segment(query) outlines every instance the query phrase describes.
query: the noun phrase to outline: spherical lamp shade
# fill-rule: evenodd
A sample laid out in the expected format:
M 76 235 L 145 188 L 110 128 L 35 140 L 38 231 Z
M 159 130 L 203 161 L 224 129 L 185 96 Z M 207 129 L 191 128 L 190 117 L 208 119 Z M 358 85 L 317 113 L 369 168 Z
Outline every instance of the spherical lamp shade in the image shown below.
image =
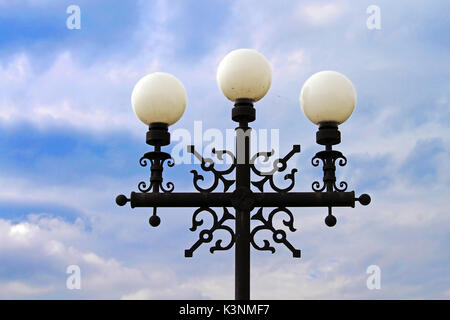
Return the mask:
M 300 104 L 303 111 L 307 118 L 312 122 L 316 124 L 324 122 L 335 122 L 339 124 L 343 123 L 351 116 L 356 104 L 356 91 L 351 81 L 342 74 L 334 71 L 324 71 L 313 74 L 303 85 L 300 95 Z
M 187 96 L 186 91 L 182 83 L 174 76 L 170 74 L 161 72 L 157 72 L 146 75 L 136 83 L 131 96 L 131 100 L 134 112 L 141 121 L 148 125 L 151 123 L 160 122 L 172 125 L 180 119 L 185 110 L 187 102 Z
M 231 52 L 225 56 L 218 66 L 217 75 L 217 80 L 219 87 L 223 93 L 229 100 L 234 101 L 238 99 L 245 98 L 250 99 L 256 102 L 266 95 L 271 85 L 272 73 L 270 63 L 262 54 L 255 50 L 251 49 L 239 49 Z

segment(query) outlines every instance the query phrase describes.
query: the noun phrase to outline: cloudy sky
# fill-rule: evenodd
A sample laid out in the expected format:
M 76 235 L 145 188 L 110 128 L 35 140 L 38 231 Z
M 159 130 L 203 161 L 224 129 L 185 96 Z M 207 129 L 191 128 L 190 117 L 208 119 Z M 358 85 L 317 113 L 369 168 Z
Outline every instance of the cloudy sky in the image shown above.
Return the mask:
M 252 251 L 252 299 L 323 299 L 450 298 L 449 165 L 450 22 L 448 1 L 263 1 L 255 0 L 112 1 L 0 0 L 0 298 L 123 299 L 232 299 L 234 295 L 234 250 L 210 254 L 207 246 L 200 247 L 189 260 L 183 254 L 199 237 L 189 230 L 194 209 L 159 209 L 162 225 L 152 229 L 147 222 L 152 210 L 115 206 L 115 195 L 137 190 L 137 182 L 148 179 L 148 168 L 139 167 L 138 158 L 150 148 L 145 143 L 146 126 L 136 119 L 129 100 L 134 84 L 145 74 L 156 71 L 171 72 L 183 82 L 188 94 L 188 106 L 182 119 L 171 128 L 193 130 L 195 121 L 202 121 L 203 129 L 213 128 L 224 130 L 235 127 L 230 118 L 231 103 L 222 95 L 216 84 L 217 63 L 230 51 L 239 48 L 253 48 L 264 54 L 273 66 L 272 87 L 264 99 L 257 103 L 256 129 L 279 129 L 281 154 L 287 153 L 293 144 L 301 144 L 303 150 L 290 161 L 299 169 L 295 191 L 310 191 L 312 181 L 321 178 L 321 169 L 312 167 L 309 159 L 321 148 L 315 144 L 315 126 L 303 116 L 297 99 L 305 79 L 320 70 L 336 70 L 348 76 L 354 84 L 359 98 L 354 114 L 341 128 L 343 140 L 339 148 L 348 158 L 348 166 L 338 169 L 338 178 L 348 181 L 350 190 L 372 195 L 371 206 L 335 209 L 338 223 L 334 228 L 325 227 L 326 208 L 293 209 L 297 232 L 288 234 L 290 241 L 302 251 L 302 259 L 293 259 L 288 249 L 278 246 L 276 254 Z M 165 170 L 165 180 L 175 182 L 175 191 L 192 191 L 192 165 L 183 164 Z M 70 290 L 66 288 L 67 266 L 78 265 L 81 271 L 81 290 Z M 67 29 L 67 7 L 75 4 L 81 8 L 81 29 Z M 381 269 L 381 289 L 367 289 L 367 268 L 373 264 Z M 378 5 L 381 15 L 381 29 L 367 28 L 368 6 Z

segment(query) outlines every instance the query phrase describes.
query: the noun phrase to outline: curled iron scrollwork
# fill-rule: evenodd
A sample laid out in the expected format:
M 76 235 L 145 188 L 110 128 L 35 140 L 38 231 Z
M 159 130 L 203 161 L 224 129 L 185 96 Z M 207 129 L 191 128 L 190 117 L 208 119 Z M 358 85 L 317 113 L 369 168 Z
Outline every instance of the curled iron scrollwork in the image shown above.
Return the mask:
M 141 192 L 146 193 L 151 191 L 154 192 L 159 192 L 159 189 L 165 193 L 171 193 L 174 189 L 174 185 L 172 182 L 168 182 L 164 187 L 162 175 L 163 165 L 167 161 L 167 167 L 173 167 L 175 163 L 173 158 L 167 153 L 159 151 L 153 151 L 145 153 L 140 159 L 139 162 L 142 167 L 146 167 L 150 163 L 151 176 L 149 183 L 142 181 L 138 183 L 138 188 Z
M 219 250 L 228 250 L 234 245 L 235 241 L 235 234 L 232 228 L 224 224 L 228 220 L 234 220 L 235 218 L 228 210 L 225 206 L 223 209 L 224 212 L 220 220 L 215 211 L 210 208 L 198 208 L 194 213 L 192 219 L 192 226 L 189 231 L 195 232 L 199 226 L 203 225 L 203 219 L 199 219 L 199 214 L 203 212 L 207 212 L 211 214 L 213 221 L 211 228 L 207 228 L 199 232 L 199 238 L 190 249 L 185 250 L 185 257 L 192 257 L 194 251 L 202 244 L 211 242 L 213 239 L 213 233 L 218 230 L 223 230 L 228 232 L 231 237 L 229 243 L 223 246 L 223 239 L 218 239 L 215 243 L 215 245 L 210 248 L 210 252 L 213 253 Z
M 212 185 L 208 188 L 203 188 L 197 183 L 200 181 L 204 181 L 204 176 L 200 174 L 195 170 L 190 170 L 193 175 L 193 183 L 196 190 L 200 192 L 211 192 L 215 190 L 218 186 L 220 181 L 222 181 L 224 188 L 225 193 L 235 182 L 235 180 L 231 180 L 223 176 L 230 174 L 236 167 L 236 159 L 233 153 L 227 150 L 217 150 L 214 148 L 212 149 L 212 153 L 217 155 L 217 158 L 222 161 L 225 154 L 231 158 L 231 165 L 225 170 L 217 170 L 214 166 L 214 161 L 210 158 L 205 158 L 201 155 L 195 150 L 194 146 L 190 145 L 187 150 L 191 153 L 198 159 L 201 161 L 201 168 L 206 172 L 212 172 L 214 176 L 214 180 Z
M 272 238 L 275 243 L 283 243 L 292 253 L 294 258 L 300 258 L 301 254 L 301 251 L 293 247 L 293 245 L 287 240 L 287 236 L 285 231 L 281 229 L 277 229 L 274 227 L 273 220 L 276 214 L 281 212 L 286 214 L 289 218 L 287 220 L 283 220 L 283 224 L 292 232 L 295 232 L 296 230 L 293 225 L 294 219 L 292 212 L 286 208 L 280 208 L 282 207 L 272 210 L 267 219 L 264 218 L 263 213 L 263 208 L 260 208 L 257 213 L 252 216 L 251 220 L 256 220 L 262 222 L 262 225 L 257 226 L 252 230 L 250 235 L 251 243 L 256 250 L 265 251 L 270 251 L 271 253 L 275 253 L 275 248 L 271 245 L 269 240 L 265 239 L 263 241 L 264 245 L 258 245 L 255 240 L 255 236 L 259 231 L 263 230 L 267 230 L 272 231 L 273 235 Z
M 294 187 L 295 183 L 295 174 L 298 170 L 294 168 L 288 173 L 284 176 L 284 180 L 289 180 L 292 182 L 285 188 L 280 188 L 275 185 L 274 180 L 274 172 L 283 172 L 287 167 L 287 163 L 290 158 L 296 153 L 300 153 L 300 145 L 294 145 L 292 149 L 284 158 L 280 158 L 275 160 L 272 165 L 272 170 L 268 172 L 263 172 L 257 169 L 255 165 L 255 161 L 260 157 L 263 157 L 262 161 L 266 163 L 273 154 L 275 154 L 273 150 L 269 152 L 258 152 L 251 158 L 250 162 L 250 166 L 253 172 L 258 176 L 263 177 L 263 179 L 256 181 L 250 182 L 263 193 L 265 184 L 268 180 L 272 189 L 277 192 L 289 192 Z
M 316 167 L 319 166 L 322 160 L 324 174 L 322 187 L 319 181 L 314 181 L 312 184 L 312 188 L 314 192 L 330 191 L 343 192 L 347 190 L 348 186 L 347 182 L 343 181 L 339 182 L 339 188 L 336 182 L 336 178 L 335 174 L 336 168 L 336 162 L 340 166 L 344 166 L 347 164 L 347 160 L 345 156 L 340 152 L 335 150 L 326 150 L 318 152 L 311 160 L 312 165 Z

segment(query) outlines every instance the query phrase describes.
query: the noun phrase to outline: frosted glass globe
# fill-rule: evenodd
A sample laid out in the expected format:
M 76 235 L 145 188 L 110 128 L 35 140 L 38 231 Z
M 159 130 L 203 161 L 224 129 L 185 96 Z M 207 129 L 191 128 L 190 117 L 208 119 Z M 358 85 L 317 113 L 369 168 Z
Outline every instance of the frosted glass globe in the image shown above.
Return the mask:
M 241 98 L 245 98 L 250 99 L 256 102 L 266 95 L 271 85 L 272 73 L 270 63 L 262 54 L 255 50 L 251 49 L 238 49 L 227 54 L 219 64 L 217 72 L 217 82 L 222 92 L 229 100 L 234 101 Z
M 180 119 L 185 110 L 187 102 L 187 96 L 186 91 L 182 83 L 174 76 L 170 74 L 161 72 L 156 72 L 147 75 L 140 79 L 136 84 L 132 92 L 131 101 L 134 111 L 138 118 L 144 123 L 148 125 L 155 122 L 160 122 L 172 125 Z
M 336 122 L 340 124 L 346 121 L 352 113 L 356 104 L 356 91 L 351 81 L 342 74 L 334 71 L 321 71 L 311 76 L 303 85 L 300 95 L 300 104 L 303 111 L 307 118 L 313 123 L 318 124 L 322 122 Z

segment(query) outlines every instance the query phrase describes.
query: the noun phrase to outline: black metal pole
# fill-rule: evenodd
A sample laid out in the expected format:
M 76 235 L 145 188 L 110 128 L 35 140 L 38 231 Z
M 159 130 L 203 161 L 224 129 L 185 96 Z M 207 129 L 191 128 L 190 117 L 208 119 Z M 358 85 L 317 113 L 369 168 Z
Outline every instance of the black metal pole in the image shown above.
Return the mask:
M 236 209 L 235 248 L 235 300 L 250 300 L 250 211 L 242 208 Z M 236 130 L 236 157 L 237 161 L 236 170 L 236 190 L 250 189 L 250 167 L 249 163 L 250 143 L 250 139 L 249 135 L 251 130 L 246 122 L 240 122 L 239 126 Z
M 236 129 L 236 192 L 235 196 L 239 199 L 235 207 L 236 214 L 235 219 L 236 224 L 235 231 L 235 300 L 250 300 L 250 247 L 251 243 L 250 222 L 250 214 L 252 207 L 246 204 L 252 201 L 248 195 L 251 194 L 250 187 L 251 180 L 250 175 L 250 138 L 251 128 L 249 128 L 248 123 L 254 121 L 256 117 L 253 105 L 253 101 L 249 99 L 237 99 L 232 112 L 232 120 L 240 124 Z

